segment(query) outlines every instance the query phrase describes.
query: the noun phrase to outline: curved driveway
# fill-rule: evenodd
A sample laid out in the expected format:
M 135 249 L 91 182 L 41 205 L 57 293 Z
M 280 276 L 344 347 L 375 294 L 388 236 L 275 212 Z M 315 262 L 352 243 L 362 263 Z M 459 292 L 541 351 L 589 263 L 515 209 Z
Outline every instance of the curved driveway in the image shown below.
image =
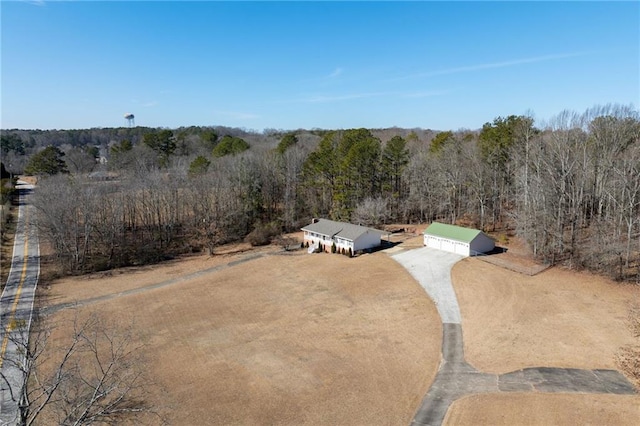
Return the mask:
M 530 368 L 500 375 L 484 373 L 477 370 L 465 361 L 461 317 L 458 303 L 451 281 L 451 268 L 462 256 L 430 248 L 425 247 L 393 254 L 391 257 L 407 269 L 426 291 L 434 302 L 443 322 L 442 360 L 435 379 L 411 423 L 415 425 L 441 425 L 449 407 L 454 401 L 465 395 L 494 392 L 542 392 L 634 394 L 636 390 L 622 374 L 614 370 L 586 370 L 542 367 Z
M 451 269 L 453 265 L 463 258 L 463 256 L 426 247 L 405 251 L 392 256 L 399 263 L 416 279 L 434 301 L 443 323 L 449 323 L 460 324 L 461 318 L 459 307 L 451 281 Z
M 32 206 L 27 203 L 30 192 L 33 186 L 24 184 L 20 185 L 19 180 L 20 202 L 11 268 L 5 288 L 0 299 L 0 425 L 12 425 L 18 423 L 18 404 L 23 387 L 24 379 L 24 353 L 22 349 L 28 344 L 29 330 L 31 321 L 34 298 L 39 272 L 39 243 L 35 225 L 35 213 Z

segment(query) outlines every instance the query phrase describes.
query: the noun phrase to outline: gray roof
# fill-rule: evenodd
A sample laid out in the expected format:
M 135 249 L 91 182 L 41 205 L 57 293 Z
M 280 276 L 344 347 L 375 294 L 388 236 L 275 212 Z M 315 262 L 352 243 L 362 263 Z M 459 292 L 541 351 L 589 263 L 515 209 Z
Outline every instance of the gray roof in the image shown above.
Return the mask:
M 338 222 L 325 219 L 317 219 L 316 222 L 302 228 L 303 231 L 307 231 L 329 236 L 332 237 L 336 236 L 347 240 L 354 241 L 362 235 L 368 233 L 377 233 L 381 235 L 386 234 L 386 232 L 358 225 L 342 222 Z

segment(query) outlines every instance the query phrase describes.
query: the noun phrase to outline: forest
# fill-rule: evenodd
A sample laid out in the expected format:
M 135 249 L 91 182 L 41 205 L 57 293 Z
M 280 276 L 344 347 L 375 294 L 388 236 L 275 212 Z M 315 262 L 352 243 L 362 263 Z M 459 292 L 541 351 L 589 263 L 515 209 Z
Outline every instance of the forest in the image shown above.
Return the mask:
M 261 132 L 217 126 L 158 129 L 141 127 L 76 130 L 2 130 L 2 164 L 11 175 L 25 173 L 40 176 L 33 200 L 40 214 L 40 235 L 52 244 L 56 260 L 70 275 L 156 261 L 184 253 L 206 251 L 211 254 L 223 243 L 245 239 L 255 244 L 264 244 L 283 233 L 297 230 L 313 217 L 324 217 L 376 227 L 397 223 L 407 224 L 440 221 L 483 229 L 502 239 L 514 234 L 526 241 L 539 261 L 598 272 L 619 280 L 640 281 L 640 113 L 630 105 L 603 105 L 582 112 L 564 111 L 539 124 L 531 115 L 499 116 L 476 130 L 437 131 L 420 129 L 265 130 Z

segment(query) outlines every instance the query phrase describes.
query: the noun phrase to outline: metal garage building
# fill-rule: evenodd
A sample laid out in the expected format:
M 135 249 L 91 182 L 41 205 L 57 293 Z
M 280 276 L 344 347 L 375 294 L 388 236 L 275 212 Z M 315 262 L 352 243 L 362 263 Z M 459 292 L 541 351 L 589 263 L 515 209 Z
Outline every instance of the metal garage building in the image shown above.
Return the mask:
M 424 232 L 424 245 L 428 247 L 434 248 L 466 256 L 473 256 L 491 251 L 495 248 L 495 243 L 493 239 L 480 230 L 433 222 Z

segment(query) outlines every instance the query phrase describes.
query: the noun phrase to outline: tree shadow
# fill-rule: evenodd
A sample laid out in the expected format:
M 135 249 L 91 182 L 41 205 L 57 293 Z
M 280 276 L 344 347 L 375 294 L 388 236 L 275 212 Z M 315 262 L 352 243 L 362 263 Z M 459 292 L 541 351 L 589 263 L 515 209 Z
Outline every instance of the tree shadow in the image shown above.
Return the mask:
M 378 246 L 371 248 L 362 250 L 362 253 L 373 253 L 395 247 L 401 243 L 401 241 L 395 241 L 381 240 L 381 244 Z
M 478 255 L 481 256 L 488 256 L 500 254 L 505 253 L 509 250 L 505 247 L 495 246 L 491 251 L 485 252 L 481 254 Z

